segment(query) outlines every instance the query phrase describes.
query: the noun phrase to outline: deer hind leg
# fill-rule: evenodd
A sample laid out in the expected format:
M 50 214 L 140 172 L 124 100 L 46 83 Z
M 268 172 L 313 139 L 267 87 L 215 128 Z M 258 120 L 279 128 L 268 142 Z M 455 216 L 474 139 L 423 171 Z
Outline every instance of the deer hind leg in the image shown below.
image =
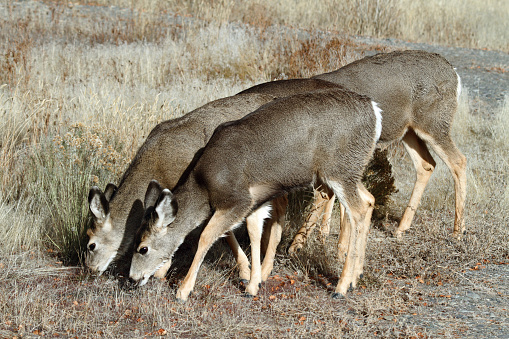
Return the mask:
M 321 223 L 320 234 L 321 232 L 322 243 L 325 243 L 325 238 L 329 236 L 330 232 L 330 226 L 333 208 L 334 208 L 335 196 L 332 192 L 328 192 L 329 200 L 325 202 L 325 205 Z
M 261 284 L 262 279 L 260 246 L 264 219 L 269 217 L 271 207 L 270 203 L 266 203 L 253 212 L 246 218 L 246 222 L 251 244 L 251 274 L 249 283 L 246 287 L 245 291 L 247 295 L 253 296 L 257 294 Z
M 288 204 L 288 199 L 286 195 L 285 196 L 272 200 L 273 210 L 271 218 L 267 221 L 269 225 L 264 230 L 264 234 L 262 237 L 262 244 L 263 242 L 263 237 L 269 238 L 268 239 L 265 246 L 262 245 L 262 250 L 265 254 L 262 264 L 261 271 L 262 269 L 262 281 L 266 281 L 268 278 L 273 268 L 274 259 L 276 254 L 277 247 L 281 239 L 282 230 L 285 222 L 285 218 L 286 208 Z M 267 233 L 270 236 L 266 236 Z
M 227 210 L 216 210 L 204 229 L 200 237 L 198 244 L 198 248 L 187 274 L 177 292 L 176 297 L 178 301 L 186 301 L 194 287 L 199 269 L 207 252 L 215 241 L 228 231 L 232 229 L 237 225 L 241 223 L 242 219 L 237 216 L 240 215 L 244 215 L 242 210 L 235 210 L 229 209 Z
M 299 230 L 296 235 L 291 245 L 288 250 L 289 254 L 294 254 L 300 251 L 303 247 L 309 236 L 315 227 L 327 204 L 330 202 L 331 198 L 326 192 L 320 191 L 318 189 L 314 189 L 314 198 L 312 208 L 308 214 L 304 223 Z
M 371 193 L 361 184 L 358 184 L 358 189 L 361 195 L 364 202 L 367 202 L 368 207 L 363 220 L 362 221 L 364 225 L 362 229 L 363 231 L 360 235 L 360 239 L 359 243 L 360 247 L 360 251 L 356 265 L 355 263 L 355 268 L 354 277 L 362 278 L 365 256 L 368 235 L 371 222 L 372 213 L 374 208 L 375 203 L 375 199 Z M 357 280 L 355 281 L 354 286 L 355 288 Z
M 395 233 L 396 238 L 401 238 L 404 232 L 409 229 L 425 188 L 434 169 L 436 164 L 423 140 L 419 138 L 413 130 L 408 130 L 402 141 L 413 163 L 416 173 L 416 179 L 410 199 L 399 225 Z
M 348 219 L 345 214 L 345 207 L 340 203 L 340 230 L 338 244 L 338 257 L 340 262 L 344 262 L 346 258 L 348 247 L 350 232 L 350 228 L 348 224 Z
M 449 135 L 446 135 L 439 138 L 433 138 L 423 135 L 422 138 L 426 140 L 445 163 L 448 167 L 453 177 L 455 188 L 455 216 L 453 233 L 453 237 L 460 239 L 465 232 L 464 216 L 463 216 L 466 197 L 466 172 L 467 160 L 457 147 Z
M 329 183 L 340 201 L 344 205 L 348 220 L 344 226 L 349 228 L 348 247 L 346 258 L 340 278 L 334 294 L 332 298 L 338 298 L 346 293 L 356 287 L 357 281 L 363 270 L 363 265 L 365 254 L 365 250 L 372 212 L 374 207 L 374 197 L 359 183 L 356 188 L 352 189 L 351 196 L 345 197 L 340 185 L 336 183 Z
M 242 283 L 246 283 L 250 280 L 250 267 L 249 260 L 244 252 L 240 246 L 233 232 L 229 231 L 226 234 L 226 240 L 229 246 L 233 253 L 235 259 L 239 268 L 239 277 Z

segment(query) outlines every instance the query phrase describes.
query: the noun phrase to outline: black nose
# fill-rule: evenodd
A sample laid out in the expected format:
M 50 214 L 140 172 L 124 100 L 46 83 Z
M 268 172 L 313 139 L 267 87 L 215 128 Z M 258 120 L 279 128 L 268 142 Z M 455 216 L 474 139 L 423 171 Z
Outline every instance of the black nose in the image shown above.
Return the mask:
M 94 243 L 90 244 L 88 247 L 89 251 L 94 251 L 94 250 L 96 246 L 96 244 Z
M 147 247 L 143 247 L 139 249 L 138 252 L 139 253 L 142 255 L 146 254 L 148 252 L 148 248 Z

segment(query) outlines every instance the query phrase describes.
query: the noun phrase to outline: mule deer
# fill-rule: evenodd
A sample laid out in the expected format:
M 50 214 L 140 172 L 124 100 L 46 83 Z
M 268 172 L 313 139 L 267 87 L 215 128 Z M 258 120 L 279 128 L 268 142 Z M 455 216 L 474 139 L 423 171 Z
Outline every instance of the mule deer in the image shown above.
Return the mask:
M 276 98 L 272 95 L 264 94 L 248 94 L 229 97 L 211 102 L 182 117 L 160 123 L 150 133 L 122 177 L 118 188 L 112 184 L 108 184 L 104 193 L 96 186 L 91 189 L 89 195 L 89 206 L 94 219 L 94 226 L 87 231 L 89 238 L 86 264 L 92 270 L 100 274 L 106 270 L 112 261 L 132 253 L 132 245 L 136 231 L 142 221 L 144 210 L 142 202 L 147 186 L 153 178 L 166 187 L 173 188 L 193 158 L 195 152 L 205 145 L 215 129 L 220 123 L 240 118 L 264 104 Z M 232 234 L 228 234 L 227 240 L 233 251 L 239 265 L 241 279 L 248 280 L 250 276 L 249 261 Z M 164 277 L 169 266 L 161 269 L 155 276 Z M 272 266 L 272 261 L 269 254 L 267 262 L 269 273 Z M 279 240 L 272 242 L 277 244 Z
M 303 81 L 288 80 L 275 94 L 244 93 L 211 102 L 180 118 L 162 122 L 153 129 L 124 174 L 118 188 L 113 184 L 108 184 L 104 193 L 96 186 L 90 190 L 88 201 L 94 220 L 94 226 L 87 231 L 89 238 L 86 264 L 92 270 L 100 274 L 106 270 L 111 262 L 125 256 L 130 250 L 136 230 L 140 224 L 143 216 L 143 198 L 147 186 L 152 179 L 157 180 L 162 186 L 172 188 L 176 185 L 179 178 L 191 161 L 196 151 L 205 145 L 214 130 L 220 123 L 238 119 L 277 97 L 326 88 L 334 88 L 339 86 L 322 80 L 314 79 L 307 79 Z M 262 269 L 263 280 L 267 279 L 273 267 L 273 260 L 279 240 L 286 207 L 285 197 L 273 203 L 277 206 L 268 227 L 272 231 L 263 233 L 270 235 Z M 229 234 L 226 238 L 238 262 L 241 280 L 249 280 L 250 274 L 248 259 L 240 248 L 233 234 Z M 155 275 L 162 278 L 170 266 L 165 266 Z
M 149 208 L 137 238 L 129 276 L 142 286 L 159 267 L 170 261 L 187 234 L 200 225 L 207 223 L 200 237 L 197 251 L 187 275 L 177 293 L 177 298 L 185 302 L 194 286 L 199 268 L 210 246 L 219 238 L 245 220 L 258 227 L 249 231 L 252 249 L 252 265 L 251 279 L 246 289 L 247 294 L 256 295 L 261 281 L 259 271 L 259 251 L 262 220 L 269 215 L 270 200 L 291 190 L 311 186 L 325 185 L 334 192 L 345 208 L 351 226 L 347 258 L 334 296 L 344 295 L 350 287 L 354 287 L 362 269 L 366 241 L 374 199 L 360 182 L 364 168 L 373 152 L 381 130 L 381 116 L 378 108 L 370 98 L 336 88 L 285 97 L 263 106 L 240 120 L 224 124 L 218 127 L 204 149 L 197 155 L 195 161 L 173 191 L 163 190 L 153 206 Z M 158 191 L 154 194 L 149 186 L 147 196 L 157 195 Z
M 378 103 L 383 112 L 382 129 L 379 144 L 383 145 L 401 139 L 416 169 L 416 181 L 408 204 L 395 234 L 399 239 L 410 226 L 424 190 L 436 164 L 425 144 L 429 144 L 449 168 L 454 180 L 455 190 L 455 215 L 453 236 L 459 239 L 465 231 L 463 214 L 466 195 L 466 158 L 457 148 L 451 137 L 451 127 L 454 115 L 457 109 L 461 86 L 460 78 L 449 62 L 439 54 L 410 50 L 375 55 L 361 59 L 332 72 L 319 75 L 312 78 L 325 80 L 342 86 L 354 92 L 368 96 Z M 334 196 L 315 191 L 315 209 L 298 233 L 289 249 L 290 254 L 301 249 L 307 237 L 316 224 L 321 213 L 325 209 L 323 223 L 328 223 L 334 200 Z M 270 93 L 275 91 L 271 87 L 280 86 L 276 82 L 260 85 L 264 88 L 252 88 L 244 92 Z M 340 232 L 341 249 L 346 250 L 345 245 L 348 234 Z

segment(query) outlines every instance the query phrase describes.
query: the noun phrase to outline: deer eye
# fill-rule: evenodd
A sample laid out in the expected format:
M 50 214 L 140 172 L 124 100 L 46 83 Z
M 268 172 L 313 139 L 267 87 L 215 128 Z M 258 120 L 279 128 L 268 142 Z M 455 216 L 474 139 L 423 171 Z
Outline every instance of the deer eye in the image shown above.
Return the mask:
M 90 252 L 94 251 L 95 247 L 96 249 L 96 244 L 94 243 L 90 243 L 92 244 L 89 244 L 88 248 Z
M 145 255 L 148 251 L 148 247 L 143 247 L 139 249 L 138 252 L 139 253 L 142 255 Z

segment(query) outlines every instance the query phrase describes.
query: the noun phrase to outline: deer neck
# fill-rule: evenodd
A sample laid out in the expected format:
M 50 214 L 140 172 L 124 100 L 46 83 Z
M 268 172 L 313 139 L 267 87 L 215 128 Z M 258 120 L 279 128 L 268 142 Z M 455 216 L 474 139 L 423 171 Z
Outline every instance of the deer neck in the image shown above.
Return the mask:
M 194 176 L 190 175 L 185 182 L 174 190 L 174 196 L 178 205 L 178 211 L 174 223 L 185 229 L 187 233 L 200 226 L 209 219 L 213 212 L 211 207 L 208 193 L 206 189 L 198 184 L 195 179 Z

